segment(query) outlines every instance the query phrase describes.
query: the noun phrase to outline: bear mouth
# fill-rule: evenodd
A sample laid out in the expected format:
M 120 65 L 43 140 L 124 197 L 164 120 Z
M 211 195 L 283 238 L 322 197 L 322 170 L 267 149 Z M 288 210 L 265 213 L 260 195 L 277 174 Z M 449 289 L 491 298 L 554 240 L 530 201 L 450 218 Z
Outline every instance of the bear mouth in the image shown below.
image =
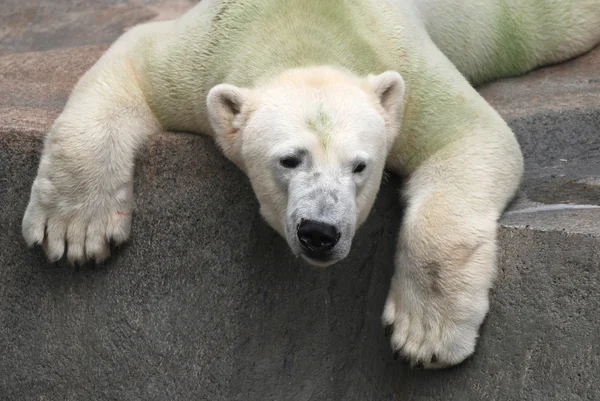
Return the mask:
M 332 266 L 334 264 L 340 261 L 338 260 L 340 259 L 318 259 L 310 257 L 303 253 L 301 255 L 304 260 L 310 264 L 314 266 L 323 268 Z

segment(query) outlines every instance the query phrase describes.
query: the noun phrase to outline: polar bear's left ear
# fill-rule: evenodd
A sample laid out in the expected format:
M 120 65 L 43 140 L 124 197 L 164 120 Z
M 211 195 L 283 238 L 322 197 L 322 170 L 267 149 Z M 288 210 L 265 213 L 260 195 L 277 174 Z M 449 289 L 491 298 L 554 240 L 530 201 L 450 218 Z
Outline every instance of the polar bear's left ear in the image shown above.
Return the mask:
M 366 78 L 368 83 L 375 93 L 389 118 L 393 121 L 395 120 L 405 92 L 405 87 L 403 78 L 398 72 L 392 71 L 387 71 L 377 75 L 370 75 Z
M 251 92 L 249 89 L 241 88 L 228 84 L 219 84 L 212 88 L 207 95 L 207 109 L 211 125 L 215 134 L 215 139 L 217 143 L 221 148 L 226 156 L 235 163 L 242 167 L 241 162 L 240 147 L 241 149 L 240 132 L 243 127 L 244 121 L 242 110 L 247 102 Z

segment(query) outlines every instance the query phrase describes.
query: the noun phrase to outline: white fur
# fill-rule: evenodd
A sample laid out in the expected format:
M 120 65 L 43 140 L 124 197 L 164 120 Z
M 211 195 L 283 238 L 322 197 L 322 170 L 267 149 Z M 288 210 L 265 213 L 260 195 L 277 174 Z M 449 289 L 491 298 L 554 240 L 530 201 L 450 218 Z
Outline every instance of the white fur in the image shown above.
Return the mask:
M 66 250 L 69 261 L 82 263 L 91 259 L 102 261 L 110 255 L 109 244 L 112 239 L 118 245 L 129 237 L 134 203 L 133 194 L 133 173 L 135 153 L 150 135 L 160 127 L 147 105 L 139 87 L 131 82 L 137 82 L 136 72 L 128 62 L 124 54 L 127 50 L 127 39 L 145 26 L 130 31 L 117 42 L 78 83 L 63 112 L 52 126 L 46 138 L 37 176 L 32 186 L 30 201 L 24 214 L 22 233 L 28 245 L 42 244 L 50 261 L 61 259 Z
M 470 137 L 455 144 L 429 160 L 410 178 L 405 191 L 408 203 L 399 238 L 397 258 L 397 269 L 393 277 L 383 316 L 383 323 L 393 325 L 392 345 L 414 364 L 420 362 L 427 368 L 445 367 L 459 363 L 473 353 L 479 328 L 488 311 L 488 292 L 495 278 L 496 223 L 506 203 L 514 195 L 522 168 L 519 158 L 501 160 L 491 157 L 496 151 L 495 146 L 477 137 Z M 464 151 L 477 148 L 476 152 Z M 434 355 L 438 362 L 431 362 Z M 473 165 L 478 169 L 468 168 Z

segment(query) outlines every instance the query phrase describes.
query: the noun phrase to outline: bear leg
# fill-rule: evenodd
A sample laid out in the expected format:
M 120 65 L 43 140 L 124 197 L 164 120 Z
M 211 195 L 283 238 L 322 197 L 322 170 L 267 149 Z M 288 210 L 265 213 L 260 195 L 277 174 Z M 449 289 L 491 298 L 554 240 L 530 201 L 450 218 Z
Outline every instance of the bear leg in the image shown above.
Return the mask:
M 29 247 L 40 243 L 51 261 L 57 261 L 66 253 L 69 261 L 82 263 L 90 259 L 101 261 L 109 256 L 109 244 L 112 239 L 116 244 L 124 241 L 129 237 L 133 205 L 133 174 L 135 153 L 150 135 L 161 128 L 147 103 L 139 82 L 141 72 L 130 55 L 134 48 L 150 29 L 146 26 L 138 26 L 122 36 L 77 83 L 62 113 L 53 124 L 46 137 L 37 175 L 33 183 L 29 202 L 23 218 L 22 233 Z
M 468 136 L 439 151 L 419 167 L 410 178 L 406 188 L 407 207 L 401 228 L 395 262 L 396 267 L 383 315 L 383 321 L 392 331 L 391 339 L 394 350 L 415 365 L 420 364 L 427 368 L 440 368 L 459 364 L 474 352 L 478 331 L 488 311 L 489 305 L 488 294 L 494 280 L 496 269 L 496 236 L 497 220 L 518 186 L 522 172 L 522 156 L 508 127 L 503 134 Z

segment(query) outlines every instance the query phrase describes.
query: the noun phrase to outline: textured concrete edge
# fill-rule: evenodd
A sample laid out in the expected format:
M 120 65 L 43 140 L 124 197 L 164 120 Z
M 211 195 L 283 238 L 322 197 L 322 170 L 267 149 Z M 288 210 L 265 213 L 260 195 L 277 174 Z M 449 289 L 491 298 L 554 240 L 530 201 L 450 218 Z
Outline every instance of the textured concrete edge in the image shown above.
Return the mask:
M 593 223 L 600 221 L 600 207 L 596 205 L 571 205 L 567 204 L 549 205 L 529 201 L 523 193 L 519 193 L 504 213 L 499 222 L 501 227 L 545 231 L 561 231 L 567 233 L 575 233 L 592 235 L 600 239 L 600 225 Z M 0 124 L 0 146 L 17 148 L 31 152 L 41 152 L 45 132 L 38 127 L 32 127 L 26 128 L 27 123 L 20 127 L 7 127 Z M 209 137 L 186 133 L 163 132 L 152 135 L 148 145 L 167 148 L 181 146 L 190 141 L 213 141 Z M 563 116 L 572 113 L 598 114 L 598 110 L 592 107 L 583 109 L 579 107 L 573 109 L 559 111 Z M 518 117 L 519 121 L 527 120 L 534 122 L 542 114 L 549 114 L 545 112 L 524 117 Z M 515 119 L 508 118 L 509 125 Z M 139 157 L 144 158 L 143 152 Z
M 600 198 L 594 199 L 600 191 L 600 183 L 597 178 L 600 174 L 600 154 L 594 151 L 600 143 L 597 132 L 600 132 L 600 107 L 593 104 L 562 109 L 552 112 L 544 110 L 525 116 L 505 116 L 506 120 L 516 134 L 525 155 L 526 167 L 523 181 L 519 193 L 506 210 L 500 221 L 501 226 L 548 231 L 561 231 L 569 233 L 578 233 L 600 237 Z M 575 196 L 572 200 L 564 194 L 566 184 L 574 186 L 573 191 L 585 191 L 586 196 Z M 561 158 L 564 153 L 574 160 L 567 161 Z M 549 177 L 554 177 L 553 182 L 548 182 Z M 585 182 L 575 185 L 585 178 Z M 555 174 L 563 176 L 561 180 Z

